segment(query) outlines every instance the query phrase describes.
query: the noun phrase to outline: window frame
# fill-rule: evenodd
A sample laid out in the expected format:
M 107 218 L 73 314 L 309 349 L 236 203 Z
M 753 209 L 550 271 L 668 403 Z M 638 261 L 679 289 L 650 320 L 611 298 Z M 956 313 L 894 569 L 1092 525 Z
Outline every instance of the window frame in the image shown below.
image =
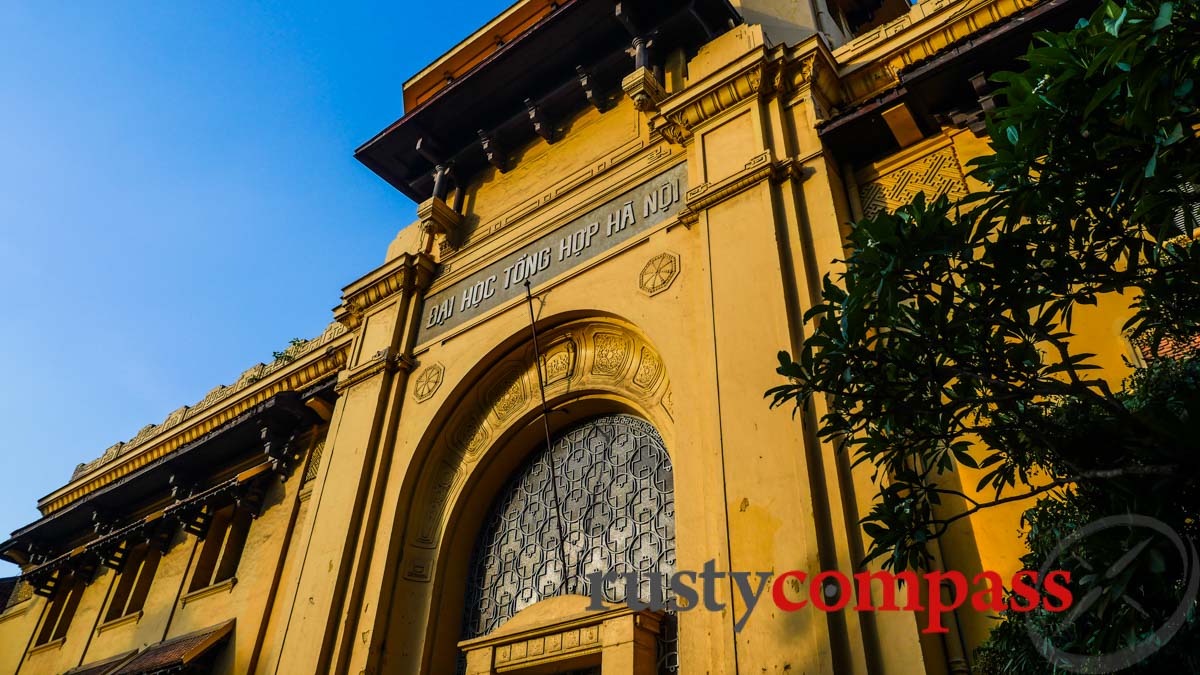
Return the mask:
M 81 596 L 86 586 L 86 581 L 80 573 L 59 571 L 54 590 L 34 641 L 34 647 L 44 646 L 65 639 L 79 605 Z
M 149 541 L 131 545 L 127 544 L 128 551 L 118 577 L 115 581 L 114 589 L 104 616 L 104 623 L 112 622 L 139 612 L 143 609 L 163 554 L 162 548 Z
M 255 517 L 251 510 L 235 503 L 229 503 L 213 510 L 205 536 L 201 540 L 200 552 L 194 563 L 187 593 L 194 593 L 234 579 L 245 549 L 251 524 Z

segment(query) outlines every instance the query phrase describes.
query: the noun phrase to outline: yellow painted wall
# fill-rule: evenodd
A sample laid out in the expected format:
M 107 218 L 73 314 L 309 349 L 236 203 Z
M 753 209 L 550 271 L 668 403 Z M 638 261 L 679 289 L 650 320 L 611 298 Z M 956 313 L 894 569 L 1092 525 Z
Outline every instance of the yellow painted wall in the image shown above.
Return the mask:
M 685 209 L 677 216 L 567 272 L 537 281 L 539 327 L 550 340 L 572 341 L 581 370 L 598 357 L 589 331 L 606 330 L 626 340 L 626 374 L 606 379 L 583 369 L 550 388 L 550 405 L 567 409 L 556 425 L 599 412 L 628 411 L 654 422 L 667 445 L 676 474 L 677 567 L 696 569 L 712 558 L 720 569 L 763 571 L 838 569 L 849 575 L 856 571 L 866 543 L 856 522 L 870 507 L 875 488 L 868 472 L 813 437 L 813 418 L 769 410 L 762 394 L 777 383 L 775 353 L 801 344 L 806 330 L 800 317 L 818 298 L 820 277 L 837 270 L 845 229 L 872 184 L 944 150 L 963 163 L 987 149 L 972 134 L 950 129 L 871 167 L 848 167 L 823 147 L 815 129 L 834 103 L 849 103 L 857 90 L 844 84 L 871 66 L 867 51 L 884 61 L 907 51 L 903 34 L 886 44 L 848 45 L 842 64 L 816 36 L 791 46 L 771 46 L 760 28 L 748 25 L 716 39 L 689 64 L 687 86 L 645 113 L 619 93 L 604 114 L 588 109 L 561 123 L 556 144 L 538 140 L 513 152 L 510 172 L 486 171 L 466 188 L 463 240 L 436 239 L 431 258 L 423 253 L 430 223 L 415 223 L 392 242 L 383 265 L 347 287 L 337 317 L 348 333 L 337 345 L 338 398 L 314 480 L 304 485 L 299 471 L 272 488 L 251 533 L 234 586 L 181 602 L 193 564 L 196 538 L 182 533 L 161 563 L 142 619 L 97 632 L 96 623 L 115 574 L 106 570 L 89 586 L 64 644 L 25 655 L 19 673 L 52 673 L 236 618 L 236 631 L 217 669 L 227 673 L 445 673 L 451 666 L 459 633 L 465 562 L 485 509 L 511 469 L 537 444 L 537 409 L 530 388 L 510 418 L 500 415 L 494 388 L 514 371 L 531 387 L 527 305 L 516 298 L 433 340 L 417 343 L 422 297 L 447 287 L 528 242 L 674 166 L 686 166 Z M 921 635 L 912 614 L 781 613 L 765 598 L 741 634 L 732 631 L 740 600 L 721 613 L 687 612 L 681 616 L 680 653 L 683 673 L 951 673 L 949 638 Z M 1018 505 L 971 518 L 944 540 L 944 560 L 954 568 L 1014 572 L 1021 549 Z M 1106 377 L 1122 378 L 1124 299 L 1108 298 L 1076 317 L 1079 343 L 1100 354 Z M 15 671 L 45 606 L 37 597 L 0 614 L 0 672 Z M 641 274 L 652 258 L 674 255 L 679 274 L 663 292 L 647 293 Z M 960 611 L 960 625 L 968 650 L 985 637 L 990 619 Z M 247 401 L 317 362 L 313 356 L 246 389 Z M 649 354 L 662 363 L 652 385 L 641 386 L 631 365 Z M 921 35 L 936 34 L 931 22 L 953 20 L 948 12 L 922 19 Z M 242 403 L 233 398 L 210 413 L 215 417 Z M 977 476 L 964 468 L 961 483 L 973 488 Z

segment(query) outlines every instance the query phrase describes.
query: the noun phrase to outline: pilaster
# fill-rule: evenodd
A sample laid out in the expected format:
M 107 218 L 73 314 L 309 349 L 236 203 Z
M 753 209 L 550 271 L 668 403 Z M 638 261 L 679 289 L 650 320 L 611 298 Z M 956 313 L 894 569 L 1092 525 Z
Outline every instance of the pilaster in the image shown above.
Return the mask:
M 775 383 L 775 354 L 796 344 L 801 310 L 792 240 L 800 218 L 796 199 L 786 199 L 813 175 L 804 158 L 793 155 L 796 146 L 782 120 L 781 99 L 809 65 L 791 58 L 785 49 L 768 47 L 760 32 L 749 29 L 728 33 L 705 48 L 703 75 L 665 102 L 651 127 L 665 139 L 689 147 L 691 187 L 680 219 L 705 239 L 712 319 L 725 513 L 731 570 L 769 573 L 789 569 L 819 571 L 832 559 L 830 528 L 813 516 L 824 499 L 823 476 L 813 476 L 802 426 L 785 414 L 747 417 L 737 402 L 758 400 Z M 850 647 L 845 622 L 818 612 L 783 613 L 771 603 L 758 603 L 751 618 L 734 634 L 733 625 L 748 609 L 732 586 L 720 592 L 729 602 L 727 627 L 734 649 L 732 669 L 742 672 L 864 672 L 851 655 L 863 650 Z
M 340 373 L 337 386 L 339 394 L 311 499 L 311 511 L 301 536 L 302 563 L 285 633 L 277 650 L 274 673 L 344 672 L 342 662 L 348 651 L 345 616 L 354 614 L 362 599 L 364 581 L 378 522 L 378 501 L 390 459 L 388 448 L 407 382 L 420 308 L 420 299 L 431 280 L 434 264 L 426 253 L 404 253 L 346 288 L 334 316 L 355 335 L 347 368 Z

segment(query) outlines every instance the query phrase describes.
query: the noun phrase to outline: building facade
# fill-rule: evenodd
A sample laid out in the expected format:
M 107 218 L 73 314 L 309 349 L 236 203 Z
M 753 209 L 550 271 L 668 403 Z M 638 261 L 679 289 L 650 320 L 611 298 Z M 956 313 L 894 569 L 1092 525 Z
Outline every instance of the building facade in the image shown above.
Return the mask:
M 980 133 L 991 100 L 986 74 L 1013 66 L 1035 29 L 1068 27 L 1091 7 L 1069 0 L 817 0 L 520 1 L 404 84 L 405 115 L 355 152 L 365 166 L 418 203 L 418 221 L 400 231 L 379 267 L 346 287 L 329 329 L 104 452 L 38 504 L 43 518 L 13 533 L 0 552 L 23 568 L 0 617 L 0 673 L 209 673 L 964 673 L 993 619 L 967 609 L 945 614 L 946 633 L 922 633 L 922 612 L 784 611 L 768 601 L 749 607 L 733 578 L 713 576 L 716 610 L 681 602 L 665 578 L 678 571 L 860 570 L 865 536 L 858 524 L 875 494 L 869 473 L 816 439 L 812 420 L 769 409 L 762 395 L 778 383 L 776 352 L 798 348 L 824 275 L 837 273 L 849 222 L 904 203 L 917 193 L 962 195 L 973 188 L 962 167 L 988 149 Z M 942 540 L 938 565 L 967 572 L 1016 572 L 1022 550 L 1017 505 L 968 518 Z M 1122 302 L 1104 302 L 1075 318 L 1078 335 L 1115 381 L 1125 374 Z M 687 605 L 645 605 L 657 596 Z M 627 586 L 611 571 L 640 575 Z M 963 467 L 964 491 L 978 480 Z

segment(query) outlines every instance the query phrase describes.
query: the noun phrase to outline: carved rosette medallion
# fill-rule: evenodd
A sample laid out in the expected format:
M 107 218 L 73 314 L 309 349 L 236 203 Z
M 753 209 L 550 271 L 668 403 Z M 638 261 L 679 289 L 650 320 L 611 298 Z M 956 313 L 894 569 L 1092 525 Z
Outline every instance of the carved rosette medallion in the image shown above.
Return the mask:
M 444 378 L 444 367 L 439 363 L 434 363 L 422 370 L 418 375 L 414 384 L 413 397 L 418 402 L 423 402 L 431 398 L 439 388 Z
M 653 296 L 668 289 L 673 282 L 678 277 L 680 270 L 680 261 L 679 256 L 671 252 L 663 252 L 649 260 L 642 269 L 639 275 L 639 288 L 648 295 Z
M 452 433 L 452 446 L 467 457 L 475 457 L 479 451 L 483 448 L 489 437 L 489 428 L 486 418 L 487 411 L 475 411 L 473 414 L 462 420 L 460 424 Z

